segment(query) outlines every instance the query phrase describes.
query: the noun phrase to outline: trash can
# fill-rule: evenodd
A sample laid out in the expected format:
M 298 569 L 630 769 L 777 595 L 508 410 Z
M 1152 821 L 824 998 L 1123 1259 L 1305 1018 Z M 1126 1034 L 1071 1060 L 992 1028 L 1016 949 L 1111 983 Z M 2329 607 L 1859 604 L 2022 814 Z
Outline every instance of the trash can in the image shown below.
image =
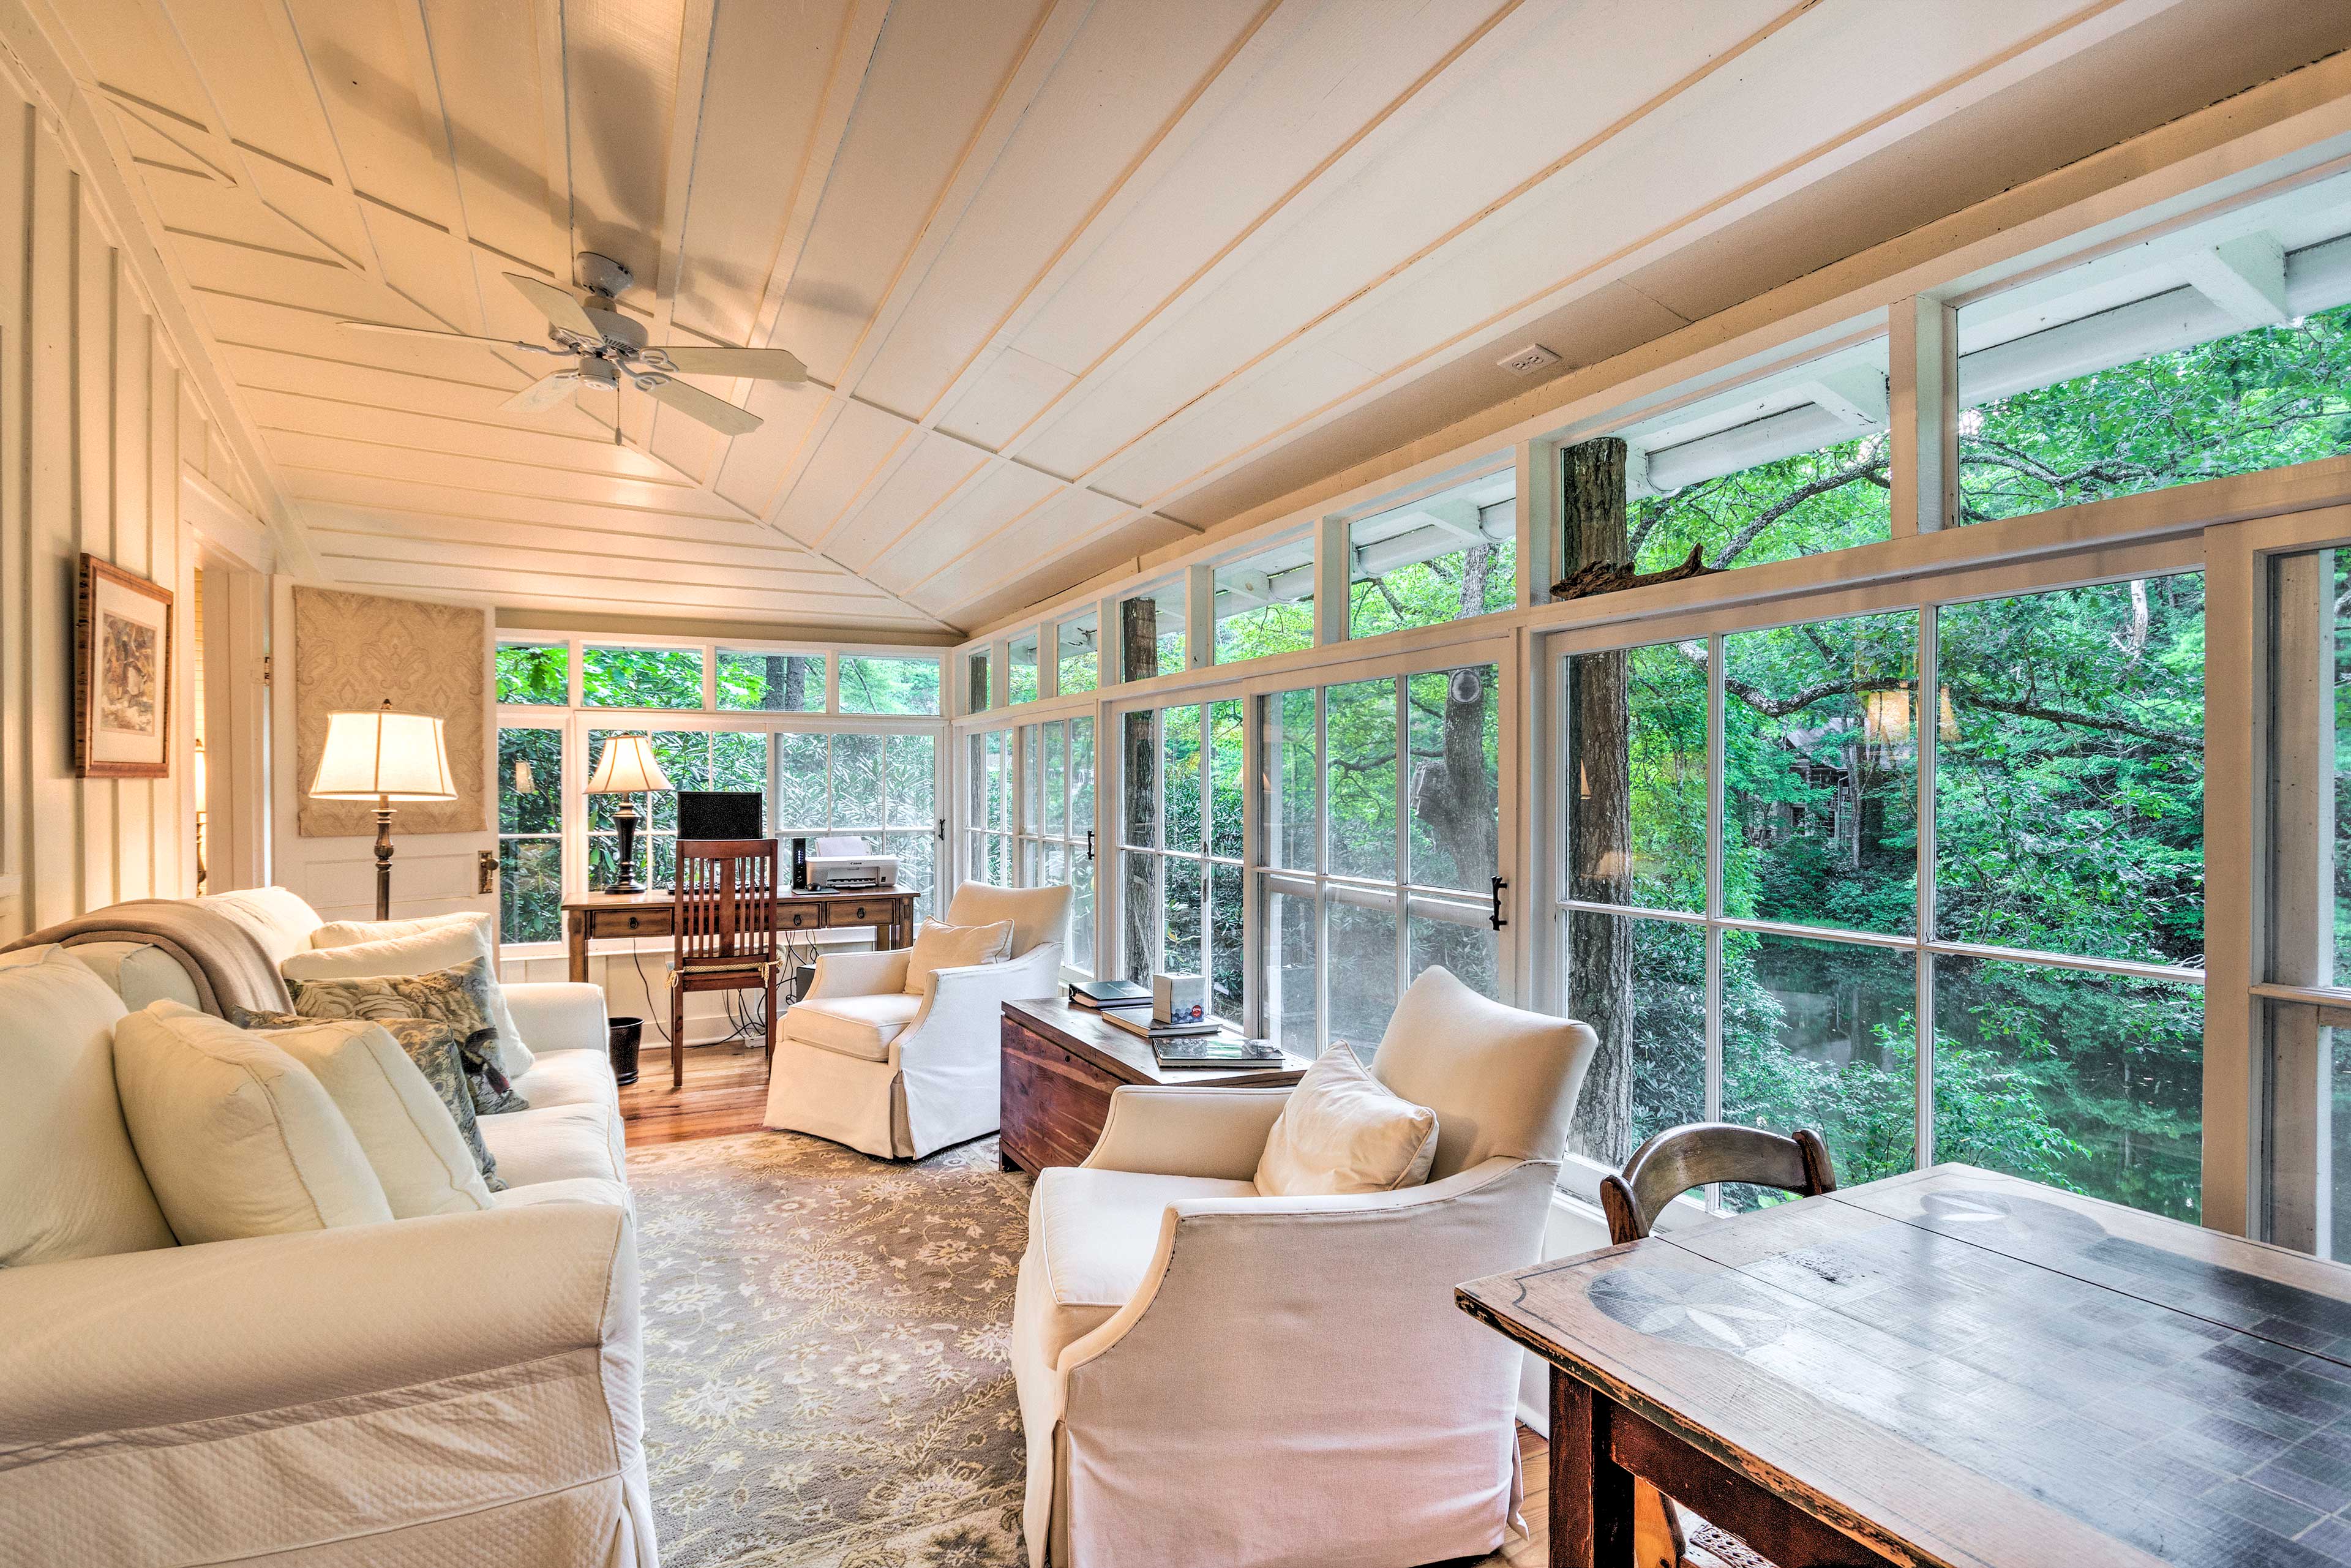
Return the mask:
M 636 1082 L 639 1075 L 639 1055 L 643 1019 L 636 1017 L 618 1017 L 609 1019 L 609 1055 L 616 1083 L 625 1085 Z

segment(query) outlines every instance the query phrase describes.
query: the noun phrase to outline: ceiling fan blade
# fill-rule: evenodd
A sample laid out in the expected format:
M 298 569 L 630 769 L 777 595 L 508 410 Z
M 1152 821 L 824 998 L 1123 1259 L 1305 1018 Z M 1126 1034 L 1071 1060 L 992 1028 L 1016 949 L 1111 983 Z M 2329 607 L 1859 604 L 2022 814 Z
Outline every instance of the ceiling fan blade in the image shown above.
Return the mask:
M 575 389 L 580 379 L 576 371 L 559 371 L 533 382 L 500 405 L 500 411 L 513 413 L 540 413 L 554 407 Z
M 339 320 L 337 326 L 352 329 L 392 335 L 435 338 L 514 348 L 535 349 L 534 345 L 501 338 L 482 337 L 462 333 L 350 319 Z
M 758 428 L 764 422 L 762 418 L 684 383 L 672 380 L 647 377 L 635 383 L 654 399 L 703 423 L 729 435 L 745 434 Z
M 579 302 L 568 290 L 538 278 L 510 273 L 502 276 L 556 327 L 594 341 L 601 340 L 603 335 L 587 315 Z
M 684 373 L 747 378 L 789 383 L 806 380 L 806 365 L 788 350 L 665 345 L 646 352 L 664 356 L 677 371 Z

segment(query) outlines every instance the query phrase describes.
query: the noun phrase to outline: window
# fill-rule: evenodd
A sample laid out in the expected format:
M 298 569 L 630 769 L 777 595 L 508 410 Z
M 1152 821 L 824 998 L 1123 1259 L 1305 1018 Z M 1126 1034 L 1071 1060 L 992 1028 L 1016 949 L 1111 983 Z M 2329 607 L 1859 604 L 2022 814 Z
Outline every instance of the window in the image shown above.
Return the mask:
M 1963 308 L 1959 314 L 1962 521 L 1977 522 L 2336 455 L 2351 450 L 2351 310 L 2350 236 L 2287 247 L 2313 221 L 2298 214 L 2351 193 L 2340 179 L 2218 220 L 2225 227 L 2129 248 Z
M 826 734 L 797 732 L 715 737 L 718 743 L 756 743 L 765 788 L 772 767 L 767 814 L 770 832 L 778 837 L 855 836 L 873 852 L 898 857 L 897 885 L 917 892 L 916 918 L 936 916 L 937 741 L 934 734 L 860 731 Z
M 1708 396 L 1626 428 L 1626 535 L 1622 549 L 1604 546 L 1595 553 L 1616 559 L 1629 552 L 1640 572 L 1663 570 L 1696 556 L 1707 566 L 1721 569 L 1809 555 L 1891 538 L 1886 339 L 1881 336 L 1733 390 Z M 1571 538 L 1579 521 L 1570 511 Z
M 892 715 L 937 715 L 940 711 L 940 661 L 935 657 L 919 657 L 843 654 L 838 658 L 840 711 L 849 714 Z
M 988 649 L 975 650 L 967 656 L 967 711 L 976 713 L 987 711 L 993 706 L 991 688 L 992 653 Z
M 1058 693 L 1063 696 L 1097 690 L 1100 673 L 1098 616 L 1092 613 L 1060 622 L 1056 634 L 1058 653 Z
M 1082 716 L 1022 727 L 1019 748 L 1023 768 L 1020 875 L 1023 885 L 1070 885 L 1072 891 L 1065 963 L 1084 974 L 1093 969 L 1094 843 L 1094 719 Z
M 1313 539 L 1308 536 L 1263 550 L 1245 559 L 1215 568 L 1216 663 L 1225 664 L 1312 646 L 1314 640 L 1313 591 Z
M 969 879 L 1006 887 L 1019 884 L 1013 831 L 1015 824 L 1014 732 L 1008 729 L 973 732 L 967 737 L 967 839 L 965 866 Z
M 1011 640 L 1008 646 L 1008 701 L 1014 705 L 1035 701 L 1039 695 L 1039 634 L 1032 632 Z
M 1347 636 L 1364 637 L 1410 627 L 1429 625 L 1510 608 L 1516 603 L 1515 472 L 1506 470 L 1355 521 L 1348 528 L 1350 596 Z
M 581 664 L 581 702 L 589 707 L 654 709 L 702 709 L 705 706 L 703 686 L 704 657 L 700 648 L 653 648 L 590 646 L 583 648 Z
M 1123 680 L 1136 681 L 1186 669 L 1185 593 L 1183 583 L 1177 582 L 1156 585 L 1122 601 L 1120 668 Z
M 766 776 L 763 765 L 747 770 L 740 754 L 730 752 L 727 782 L 712 782 L 711 735 L 705 731 L 655 731 L 649 733 L 653 749 L 674 789 L 630 795 L 587 794 L 589 886 L 603 887 L 618 877 L 617 810 L 623 800 L 634 805 L 640 816 L 635 852 L 637 877 L 648 887 L 669 887 L 674 874 L 676 827 L 675 791 L 719 789 L 765 789 Z M 590 775 L 610 740 L 635 730 L 594 728 L 588 731 Z
M 1500 995 L 1500 956 L 1491 883 L 1499 870 L 1500 706 L 1497 666 L 1482 664 L 1284 692 L 1257 699 L 1257 713 L 1268 782 L 1254 868 L 1259 883 L 1265 1028 L 1294 1050 L 1309 1053 L 1343 1040 L 1369 1060 L 1404 988 L 1422 968 L 1439 963 L 1487 995 Z
M 1243 875 L 1245 837 L 1243 701 L 1226 700 L 1126 714 L 1123 718 L 1125 771 L 1120 824 L 1123 928 L 1120 952 L 1124 977 L 1146 985 L 1156 971 L 1207 977 L 1211 1015 L 1238 1023 L 1245 1017 Z
M 720 710 L 820 713 L 826 709 L 826 656 L 820 653 L 781 653 L 717 650 L 716 703 Z
M 569 704 L 569 644 L 500 643 L 496 650 L 496 701 L 505 704 L 564 706 Z
M 2199 1213 L 2201 1137 L 2203 612 L 2201 576 L 2182 574 L 1749 631 L 1567 658 L 1562 1002 L 1602 1037 L 1570 1138 L 1575 1151 L 1611 1166 L 1662 1127 L 1707 1116 L 1823 1131 L 1844 1181 L 1861 1182 L 1933 1160 L 1961 1160 L 2183 1218 Z M 1708 704 L 1719 705 L 1720 755 L 1708 743 Z
M 498 732 L 498 768 L 500 939 L 503 943 L 552 942 L 562 937 L 563 730 L 559 727 L 501 727 Z

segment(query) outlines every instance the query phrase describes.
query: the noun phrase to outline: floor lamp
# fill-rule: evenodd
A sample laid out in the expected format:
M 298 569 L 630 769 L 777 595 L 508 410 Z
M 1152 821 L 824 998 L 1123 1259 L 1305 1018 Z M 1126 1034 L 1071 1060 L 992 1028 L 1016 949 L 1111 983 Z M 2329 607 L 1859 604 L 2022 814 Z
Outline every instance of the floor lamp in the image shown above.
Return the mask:
M 589 794 L 618 794 L 623 797 L 615 809 L 615 824 L 618 833 L 618 876 L 604 891 L 616 894 L 640 894 L 647 889 L 635 880 L 635 839 L 640 821 L 632 797 L 637 793 L 673 789 L 652 747 L 648 735 L 624 733 L 607 741 L 584 791 Z
M 377 711 L 330 713 L 325 746 L 309 793 L 311 799 L 333 800 L 370 800 L 375 802 L 376 919 L 390 920 L 392 803 L 396 801 L 444 801 L 456 799 L 447 759 L 442 718 L 393 712 L 388 698 Z

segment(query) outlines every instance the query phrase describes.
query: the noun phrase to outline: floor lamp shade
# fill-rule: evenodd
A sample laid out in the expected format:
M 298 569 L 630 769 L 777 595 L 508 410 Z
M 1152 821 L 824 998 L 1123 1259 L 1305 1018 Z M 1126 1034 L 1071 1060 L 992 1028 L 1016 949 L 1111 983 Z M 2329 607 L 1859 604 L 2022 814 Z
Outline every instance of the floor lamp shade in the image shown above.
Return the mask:
M 626 734 L 610 738 L 597 759 L 585 792 L 591 794 L 618 794 L 626 797 L 649 790 L 665 790 L 674 788 L 664 771 L 646 734 Z M 614 822 L 618 834 L 618 875 L 605 891 L 624 894 L 640 893 L 645 890 L 634 878 L 635 838 L 639 819 L 633 801 L 625 798 L 615 809 Z
M 390 919 L 392 802 L 450 800 L 457 797 L 448 763 L 443 720 L 436 716 L 394 713 L 388 699 L 379 710 L 330 713 L 327 737 L 309 792 L 313 799 L 375 801 L 376 806 L 377 919 Z

